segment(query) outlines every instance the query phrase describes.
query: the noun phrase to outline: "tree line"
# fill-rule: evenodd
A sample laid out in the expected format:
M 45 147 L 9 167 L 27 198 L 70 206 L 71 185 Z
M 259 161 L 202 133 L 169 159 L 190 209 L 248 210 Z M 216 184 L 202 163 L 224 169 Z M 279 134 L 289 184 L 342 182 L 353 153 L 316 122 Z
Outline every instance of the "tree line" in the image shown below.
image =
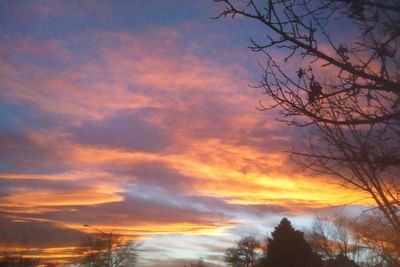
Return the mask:
M 400 243 L 387 221 L 383 220 L 376 214 L 368 214 L 354 219 L 343 216 L 337 216 L 332 219 L 315 218 L 312 228 L 305 231 L 305 232 L 295 229 L 287 218 L 283 218 L 270 235 L 263 239 L 259 239 L 254 236 L 245 236 L 238 240 L 234 246 L 227 248 L 223 258 L 227 266 L 234 267 L 378 267 L 400 267 Z M 102 232 L 85 236 L 76 252 L 80 256 L 70 263 L 81 267 L 136 267 L 139 254 L 141 242 L 129 240 L 118 234 Z M 63 265 L 30 258 L 24 251 L 5 253 L 0 259 L 0 267 L 28 267 L 41 266 L 54 267 Z M 209 264 L 201 258 L 197 262 L 191 263 L 189 267 L 205 267 Z
M 358 220 L 350 219 L 339 215 L 333 220 L 324 220 L 320 218 L 315 219 L 312 229 L 304 233 L 293 228 L 290 221 L 284 217 L 269 237 L 260 240 L 253 236 L 246 236 L 237 241 L 235 246 L 226 250 L 224 259 L 227 265 L 233 267 L 358 267 L 362 266 L 377 267 L 400 267 L 400 247 L 397 242 L 393 242 L 393 232 L 382 232 L 382 229 L 388 229 L 376 222 L 376 218 L 369 217 Z
M 74 252 L 77 256 L 67 264 L 56 263 L 52 261 L 43 259 L 33 258 L 29 256 L 29 249 L 3 252 L 3 254 L 0 258 L 0 267 L 34 267 L 39 266 L 54 267 L 66 265 L 85 267 L 133 267 L 137 266 L 137 261 L 139 249 L 141 243 L 139 241 L 128 239 L 122 235 L 117 234 L 110 232 L 99 231 L 98 233 L 87 235 L 81 241 L 78 248 Z

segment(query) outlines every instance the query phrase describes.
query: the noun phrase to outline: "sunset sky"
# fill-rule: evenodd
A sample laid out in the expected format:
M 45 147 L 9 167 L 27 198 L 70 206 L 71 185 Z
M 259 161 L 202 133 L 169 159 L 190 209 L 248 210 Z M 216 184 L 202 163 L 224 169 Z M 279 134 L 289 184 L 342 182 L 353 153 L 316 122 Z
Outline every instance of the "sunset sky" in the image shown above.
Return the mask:
M 222 264 L 224 250 L 245 234 L 266 235 L 285 215 L 300 229 L 309 227 L 315 215 L 327 216 L 341 211 L 344 205 L 359 204 L 363 196 L 327 181 L 327 177 L 309 176 L 302 174 L 284 151 L 301 147 L 302 131 L 277 121 L 279 111 L 261 112 L 256 109 L 259 99 L 268 104 L 260 89 L 249 88 L 248 84 L 256 84 L 262 77 L 262 65 L 265 59 L 247 49 L 250 36 L 262 37 L 263 27 L 241 18 L 212 20 L 224 7 L 209 0 L 196 1 L 172 0 L 129 1 L 0 1 L 0 246 L 8 248 L 26 247 L 32 250 L 32 254 L 63 260 L 79 245 L 82 234 L 96 231 L 83 225 L 88 224 L 99 229 L 138 238 L 143 242 L 139 259 L 140 266 L 160 266 L 202 258 L 209 263 Z M 280 51 L 274 51 L 278 59 Z

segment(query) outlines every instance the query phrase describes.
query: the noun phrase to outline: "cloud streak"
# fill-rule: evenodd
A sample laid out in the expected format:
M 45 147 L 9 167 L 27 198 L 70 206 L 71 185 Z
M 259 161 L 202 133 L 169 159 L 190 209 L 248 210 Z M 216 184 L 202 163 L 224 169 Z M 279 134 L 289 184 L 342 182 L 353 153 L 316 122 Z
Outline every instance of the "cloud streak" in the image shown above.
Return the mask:
M 363 196 L 328 183 L 327 177 L 305 177 L 293 171 L 293 164 L 282 151 L 291 147 L 301 133 L 289 131 L 273 119 L 275 114 L 257 112 L 254 108 L 259 92 L 245 90 L 254 70 L 237 61 L 235 45 L 225 47 L 211 46 L 210 41 L 193 36 L 192 29 L 202 30 L 201 24 L 183 23 L 176 26 L 151 26 L 138 30 L 108 30 L 90 27 L 81 30 L 73 29 L 65 36 L 47 33 L 13 35 L 8 32 L 1 33 L 7 37 L 0 47 L 0 53 L 4 61 L 0 66 L 0 97 L 7 115 L 0 122 L 0 229 L 8 229 L 7 239 L 15 238 L 18 247 L 23 243 L 22 229 L 29 229 L 33 236 L 50 236 L 46 240 L 32 238 L 32 254 L 63 259 L 70 255 L 82 236 L 93 231 L 82 224 L 89 224 L 106 231 L 114 231 L 132 237 L 139 236 L 152 246 L 155 239 L 166 240 L 165 244 L 157 249 L 169 251 L 167 239 L 176 238 L 175 249 L 192 258 L 191 252 L 178 250 L 195 237 L 209 245 L 211 238 L 220 249 L 231 241 L 233 233 L 245 225 L 268 224 L 270 215 L 305 216 L 332 207 L 351 203 L 370 204 L 360 200 Z M 48 16 L 49 22 L 77 8 L 34 3 L 29 11 L 16 6 L 20 15 L 36 10 L 40 16 Z M 115 7 L 97 6 L 101 18 L 106 19 Z M 80 13 L 73 18 L 85 21 L 90 14 Z M 218 41 L 220 32 L 209 33 L 210 39 Z M 205 254 L 213 258 L 219 258 L 214 254 L 201 246 Z M 211 49 L 214 57 L 204 55 L 204 51 Z M 42 17 L 38 24 L 47 24 L 46 20 Z

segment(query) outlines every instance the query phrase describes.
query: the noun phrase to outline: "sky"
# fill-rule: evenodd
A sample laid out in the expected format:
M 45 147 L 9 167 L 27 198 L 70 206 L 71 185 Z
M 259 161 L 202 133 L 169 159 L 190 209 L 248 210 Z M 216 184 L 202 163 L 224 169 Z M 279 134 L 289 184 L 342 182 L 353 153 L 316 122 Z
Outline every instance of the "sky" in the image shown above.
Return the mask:
M 344 209 L 344 205 L 359 204 L 360 194 L 344 188 L 328 177 L 305 175 L 285 152 L 301 145 L 302 132 L 276 120 L 280 111 L 260 112 L 256 108 L 260 100 L 269 103 L 260 89 L 250 88 L 262 78 L 263 57 L 247 49 L 251 35 L 256 38 L 265 32 L 261 26 L 242 18 L 213 20 L 224 6 L 210 0 L 196 1 L 173 0 L 97 1 L 0 1 L 0 247 L 7 249 L 26 248 L 32 256 L 49 258 L 62 263 L 72 259 L 83 235 L 101 230 L 141 240 L 139 266 L 173 266 L 202 258 L 209 264 L 223 265 L 223 252 L 242 236 L 252 234 L 261 238 L 273 229 L 283 217 L 288 217 L 297 228 L 304 229 L 310 226 L 314 217 L 337 213 Z M 279 58 L 281 51 L 272 51 Z M 298 66 L 290 65 L 294 73 Z

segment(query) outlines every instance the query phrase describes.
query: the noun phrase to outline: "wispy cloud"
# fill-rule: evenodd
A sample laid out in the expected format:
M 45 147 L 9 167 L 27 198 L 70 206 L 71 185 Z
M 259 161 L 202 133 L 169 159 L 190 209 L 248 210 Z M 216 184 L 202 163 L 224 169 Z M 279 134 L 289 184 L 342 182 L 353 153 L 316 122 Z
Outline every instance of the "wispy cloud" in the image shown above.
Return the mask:
M 71 247 L 78 245 L 81 236 L 94 230 L 82 225 L 89 224 L 107 231 L 113 231 L 131 236 L 139 236 L 151 245 L 155 238 L 176 238 L 175 251 L 189 243 L 188 238 L 195 236 L 204 243 L 211 238 L 219 249 L 215 255 L 208 251 L 210 258 L 218 256 L 222 246 L 231 242 L 233 230 L 245 225 L 259 225 L 269 221 L 266 217 L 276 215 L 307 215 L 331 207 L 355 202 L 369 204 L 360 200 L 363 196 L 328 183 L 326 177 L 305 177 L 293 171 L 293 164 L 284 152 L 295 143 L 300 133 L 289 130 L 274 120 L 274 114 L 257 112 L 254 107 L 257 103 L 258 92 L 247 88 L 253 69 L 237 61 L 236 46 L 220 47 L 212 42 L 219 42 L 221 32 L 209 34 L 210 39 L 195 37 L 192 31 L 204 29 L 194 22 L 172 27 L 148 27 L 138 30 L 103 30 L 89 27 L 71 32 L 66 36 L 46 33 L 13 35 L 4 33 L 7 37 L 0 47 L 0 53 L 4 60 L 0 66 L 0 99 L 4 105 L 5 115 L 0 121 L 0 228 L 8 230 L 7 238 L 23 243 L 23 229 L 30 229 L 32 246 L 48 256 L 65 256 L 61 251 L 67 245 Z M 50 20 L 70 14 L 75 7 L 63 8 L 65 3 L 51 4 L 34 2 L 28 10 L 17 6 L 19 18 L 37 11 L 40 18 Z M 98 13 L 106 16 L 112 7 L 96 5 Z M 91 14 L 82 13 L 76 15 L 75 20 L 83 20 Z M 49 237 L 45 240 L 35 238 L 42 235 Z M 210 57 L 203 54 L 206 49 L 210 50 Z M 167 241 L 160 250 L 171 245 Z

